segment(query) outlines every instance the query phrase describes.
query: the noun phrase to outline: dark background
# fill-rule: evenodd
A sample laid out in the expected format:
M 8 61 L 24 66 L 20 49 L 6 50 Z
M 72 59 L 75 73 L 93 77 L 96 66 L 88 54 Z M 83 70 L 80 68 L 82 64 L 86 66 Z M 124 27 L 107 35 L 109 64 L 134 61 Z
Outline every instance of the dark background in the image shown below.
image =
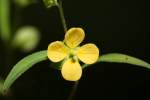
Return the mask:
M 85 30 L 86 34 L 86 38 L 83 43 L 91 42 L 97 44 L 101 51 L 101 54 L 116 52 L 131 55 L 142 59 L 150 63 L 150 46 L 149 48 L 150 39 L 149 20 L 150 16 L 148 15 L 149 11 L 149 6 L 147 0 L 63 0 L 63 6 L 66 20 L 68 28 L 73 27 L 81 27 Z M 99 63 L 87 68 L 83 70 L 83 75 L 79 83 L 78 89 L 74 100 L 139 100 L 149 100 L 150 82 L 150 70 L 140 67 L 126 64 L 104 63 Z M 2 66 L 8 65 L 8 61 L 4 61 L 6 58 L 6 51 L 4 45 L 1 40 L 0 47 L 0 57 L 1 71 L 0 69 L 1 76 L 6 77 L 6 76 L 14 64 L 27 55 L 33 52 L 47 49 L 48 44 L 53 41 L 58 40 L 63 40 L 64 34 L 63 29 L 59 15 L 58 9 L 55 6 L 50 9 L 46 9 L 42 1 L 39 0 L 39 2 L 22 9 L 16 8 L 16 5 L 12 2 L 11 6 L 12 16 L 11 20 L 16 21 L 17 24 L 14 28 L 14 34 L 16 29 L 22 26 L 27 25 L 33 25 L 37 27 L 40 31 L 42 37 L 40 43 L 37 48 L 33 51 L 29 53 L 23 53 L 18 50 L 14 51 L 15 56 L 9 67 L 1 67 Z M 8 97 L 0 97 L 0 100 L 62 100 L 66 100 L 73 85 L 73 82 L 69 82 L 62 79 L 60 71 L 50 68 L 50 61 L 48 60 L 35 65 L 33 68 L 32 68 L 26 72 L 15 82 L 11 88 L 11 91 L 8 95 Z M 15 13 L 19 13 L 19 20 L 16 20 L 16 16 Z

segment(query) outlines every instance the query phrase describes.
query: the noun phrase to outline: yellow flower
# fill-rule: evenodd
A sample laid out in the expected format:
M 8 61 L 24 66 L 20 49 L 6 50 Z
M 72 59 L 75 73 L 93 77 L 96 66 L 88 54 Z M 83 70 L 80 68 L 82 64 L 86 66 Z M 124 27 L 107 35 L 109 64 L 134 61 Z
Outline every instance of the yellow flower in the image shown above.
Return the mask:
M 71 28 L 66 32 L 64 42 L 62 41 L 56 41 L 49 44 L 48 49 L 48 58 L 53 62 L 57 62 L 61 61 L 65 59 L 65 60 L 62 66 L 61 72 L 64 79 L 70 81 L 76 81 L 80 79 L 82 74 L 82 68 L 80 64 L 79 65 L 79 60 L 86 64 L 92 64 L 96 62 L 99 56 L 99 50 L 95 44 L 89 43 L 84 45 L 80 47 L 79 45 L 83 40 L 85 36 L 84 30 L 81 28 Z

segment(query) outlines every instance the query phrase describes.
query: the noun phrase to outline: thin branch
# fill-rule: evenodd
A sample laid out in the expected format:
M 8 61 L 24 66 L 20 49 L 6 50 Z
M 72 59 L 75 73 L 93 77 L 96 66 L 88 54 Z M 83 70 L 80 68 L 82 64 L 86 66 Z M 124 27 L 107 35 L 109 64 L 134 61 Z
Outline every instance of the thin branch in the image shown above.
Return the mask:
M 62 4 L 62 2 L 63 1 L 59 0 L 59 2 L 57 6 L 59 10 L 60 16 L 64 30 L 65 34 L 67 30 L 67 28 L 66 21 L 64 15 Z
M 73 96 L 74 97 L 77 90 L 78 85 L 79 81 L 76 81 L 73 87 L 72 88 L 72 89 L 69 96 L 67 100 L 73 100 Z

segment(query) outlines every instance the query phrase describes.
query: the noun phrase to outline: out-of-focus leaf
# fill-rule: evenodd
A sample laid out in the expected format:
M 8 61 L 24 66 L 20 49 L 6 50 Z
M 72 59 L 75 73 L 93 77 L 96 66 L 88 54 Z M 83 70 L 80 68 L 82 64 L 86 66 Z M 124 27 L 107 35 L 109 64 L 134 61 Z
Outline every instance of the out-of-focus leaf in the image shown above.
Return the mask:
M 97 63 L 101 62 L 105 62 L 118 63 L 125 63 L 139 66 L 144 67 L 150 69 L 150 64 L 142 60 L 128 55 L 117 53 L 111 53 L 109 54 L 105 54 L 99 57 L 98 61 L 97 62 Z M 83 64 L 83 68 L 90 66 L 90 65 L 85 64 L 84 66 Z
M 23 27 L 22 27 L 17 30 L 12 42 L 12 46 L 15 48 L 18 48 L 25 52 L 27 52 L 33 50 L 38 44 L 40 40 L 40 33 L 35 27 L 31 26 L 25 26 Z
M 25 72 L 30 68 L 34 66 L 33 65 L 42 61 L 47 60 L 47 50 L 42 50 L 44 51 L 40 51 L 32 54 L 24 58 L 17 63 L 12 69 L 6 78 L 5 82 L 4 80 L 3 91 L 7 91 L 10 87 L 15 81 L 17 79 Z
M 47 8 L 51 8 L 50 7 L 58 5 L 58 4 L 57 0 L 43 0 L 44 3 Z
M 10 40 L 10 36 L 11 32 L 10 29 L 10 0 L 0 0 L 0 30 L 1 36 L 0 37 L 1 37 L 3 41 L 7 42 Z
M 31 4 L 36 2 L 38 0 L 15 0 L 15 2 L 18 6 L 23 7 L 25 7 Z

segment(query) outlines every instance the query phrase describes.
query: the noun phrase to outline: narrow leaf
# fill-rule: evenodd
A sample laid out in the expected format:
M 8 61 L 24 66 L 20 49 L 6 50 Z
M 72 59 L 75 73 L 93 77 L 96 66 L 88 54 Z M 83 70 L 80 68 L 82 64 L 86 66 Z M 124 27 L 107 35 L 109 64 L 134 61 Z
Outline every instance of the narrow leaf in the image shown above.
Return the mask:
M 119 63 L 125 63 L 135 65 L 144 67 L 150 69 L 150 64 L 142 60 L 128 55 L 117 53 L 111 53 L 109 54 L 105 54 L 99 57 L 98 61 L 96 62 L 104 62 Z M 83 68 L 90 66 L 86 64 L 82 66 L 84 67 Z
M 9 88 L 15 81 L 17 79 L 25 72 L 35 64 L 39 62 L 43 61 L 47 59 L 47 50 L 42 50 L 44 51 L 40 51 L 32 54 L 24 58 L 17 63 L 12 69 L 6 78 L 5 82 L 4 80 L 3 91 L 7 90 L 6 91 L 9 89 Z

